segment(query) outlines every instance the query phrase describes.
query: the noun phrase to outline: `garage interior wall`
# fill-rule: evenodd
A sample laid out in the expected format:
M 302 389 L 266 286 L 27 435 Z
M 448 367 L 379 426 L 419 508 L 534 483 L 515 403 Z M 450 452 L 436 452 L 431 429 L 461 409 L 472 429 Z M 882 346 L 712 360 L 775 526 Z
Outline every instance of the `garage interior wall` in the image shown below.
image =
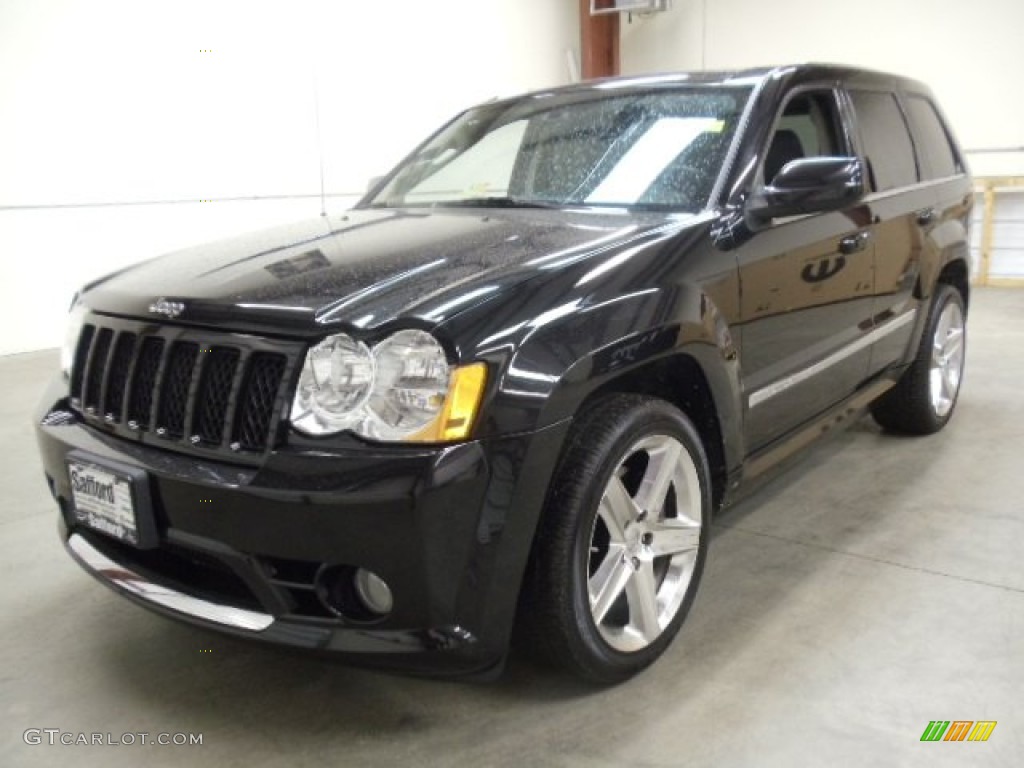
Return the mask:
M 929 0 L 925 2 L 894 2 L 890 0 L 775 0 L 766 3 L 749 0 L 671 0 L 670 11 L 622 18 L 620 48 L 623 75 L 694 69 L 725 69 L 809 61 L 835 62 L 900 73 L 929 83 L 952 123 L 975 176 L 1024 176 L 1024 99 L 1019 98 L 1019 78 L 1024 69 L 1024 48 L 1019 39 L 1024 26 L 1024 4 L 1017 0 Z M 998 195 L 990 273 L 996 280 L 1024 278 L 1024 186 Z M 976 267 L 980 225 L 973 228 Z M 1018 149 L 1010 152 L 981 151 L 1008 148 Z M 981 217 L 981 205 L 975 205 L 975 215 Z
M 384 173 L 425 136 L 464 107 L 496 97 L 570 81 L 569 57 L 579 60 L 578 0 L 393 0 L 385 3 L 308 0 L 286 3 L 183 1 L 156 5 L 125 0 L 4 0 L 0 5 L 0 251 L 3 273 L 0 290 L 0 355 L 59 345 L 66 311 L 74 290 L 88 279 L 177 248 L 320 214 L 321 171 L 328 213 L 347 209 L 374 176 Z

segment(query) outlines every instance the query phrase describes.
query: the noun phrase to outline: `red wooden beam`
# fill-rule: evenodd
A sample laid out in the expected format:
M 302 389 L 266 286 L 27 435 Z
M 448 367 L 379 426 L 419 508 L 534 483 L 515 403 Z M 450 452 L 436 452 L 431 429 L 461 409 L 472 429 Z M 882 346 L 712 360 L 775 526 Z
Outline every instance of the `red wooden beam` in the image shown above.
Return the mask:
M 620 75 L 619 38 L 620 13 L 616 13 L 594 16 L 590 15 L 590 0 L 580 0 L 581 51 L 582 79 L 589 79 Z

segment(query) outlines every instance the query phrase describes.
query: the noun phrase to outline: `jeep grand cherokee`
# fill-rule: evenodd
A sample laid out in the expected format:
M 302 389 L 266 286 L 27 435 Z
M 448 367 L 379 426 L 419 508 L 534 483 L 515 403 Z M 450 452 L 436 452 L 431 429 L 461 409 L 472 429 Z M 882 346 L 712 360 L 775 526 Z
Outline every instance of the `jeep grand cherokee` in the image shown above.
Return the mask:
M 539 653 L 585 679 L 612 683 L 636 673 L 664 652 L 691 607 L 705 561 L 711 517 L 817 438 L 869 408 L 883 428 L 914 434 L 935 432 L 951 417 L 963 372 L 971 182 L 952 134 L 927 87 L 909 79 L 833 66 L 808 66 L 607 80 L 540 92 L 469 109 L 428 139 L 350 211 L 141 263 L 84 287 L 74 300 L 61 372 L 47 390 L 38 414 L 38 438 L 67 550 L 88 572 L 128 598 L 169 616 L 270 643 L 335 652 L 356 662 L 421 673 L 488 676 L 500 671 L 515 620 Z

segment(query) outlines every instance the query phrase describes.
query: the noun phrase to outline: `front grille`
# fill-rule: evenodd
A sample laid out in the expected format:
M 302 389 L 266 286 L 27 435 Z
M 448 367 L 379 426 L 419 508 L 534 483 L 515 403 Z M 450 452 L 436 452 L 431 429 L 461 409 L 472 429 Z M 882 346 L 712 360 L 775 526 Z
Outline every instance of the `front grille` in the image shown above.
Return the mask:
M 287 394 L 288 376 L 300 351 L 294 345 L 251 337 L 219 333 L 211 334 L 165 326 L 149 326 L 117 320 L 101 321 L 83 326 L 71 374 L 71 404 L 88 421 L 122 435 L 187 452 L 222 451 L 237 455 L 261 454 L 271 448 Z

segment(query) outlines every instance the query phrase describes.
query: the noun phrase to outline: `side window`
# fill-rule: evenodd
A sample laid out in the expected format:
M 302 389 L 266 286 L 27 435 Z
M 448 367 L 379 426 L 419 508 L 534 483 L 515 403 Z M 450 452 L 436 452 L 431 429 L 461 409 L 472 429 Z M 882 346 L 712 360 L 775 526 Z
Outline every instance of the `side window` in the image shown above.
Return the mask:
M 800 93 L 788 102 L 776 125 L 765 158 L 763 169 L 763 180 L 768 184 L 789 161 L 808 157 L 844 155 L 848 153 L 840 130 L 835 98 L 831 91 Z
M 916 183 L 918 179 L 914 149 L 905 119 L 894 95 L 888 92 L 852 91 L 851 96 L 856 113 L 861 136 L 876 191 L 884 191 Z
M 931 179 L 947 178 L 962 171 L 946 131 L 932 103 L 922 96 L 910 95 L 906 100 L 907 110 L 918 144 L 923 150 L 928 162 L 927 177 Z

